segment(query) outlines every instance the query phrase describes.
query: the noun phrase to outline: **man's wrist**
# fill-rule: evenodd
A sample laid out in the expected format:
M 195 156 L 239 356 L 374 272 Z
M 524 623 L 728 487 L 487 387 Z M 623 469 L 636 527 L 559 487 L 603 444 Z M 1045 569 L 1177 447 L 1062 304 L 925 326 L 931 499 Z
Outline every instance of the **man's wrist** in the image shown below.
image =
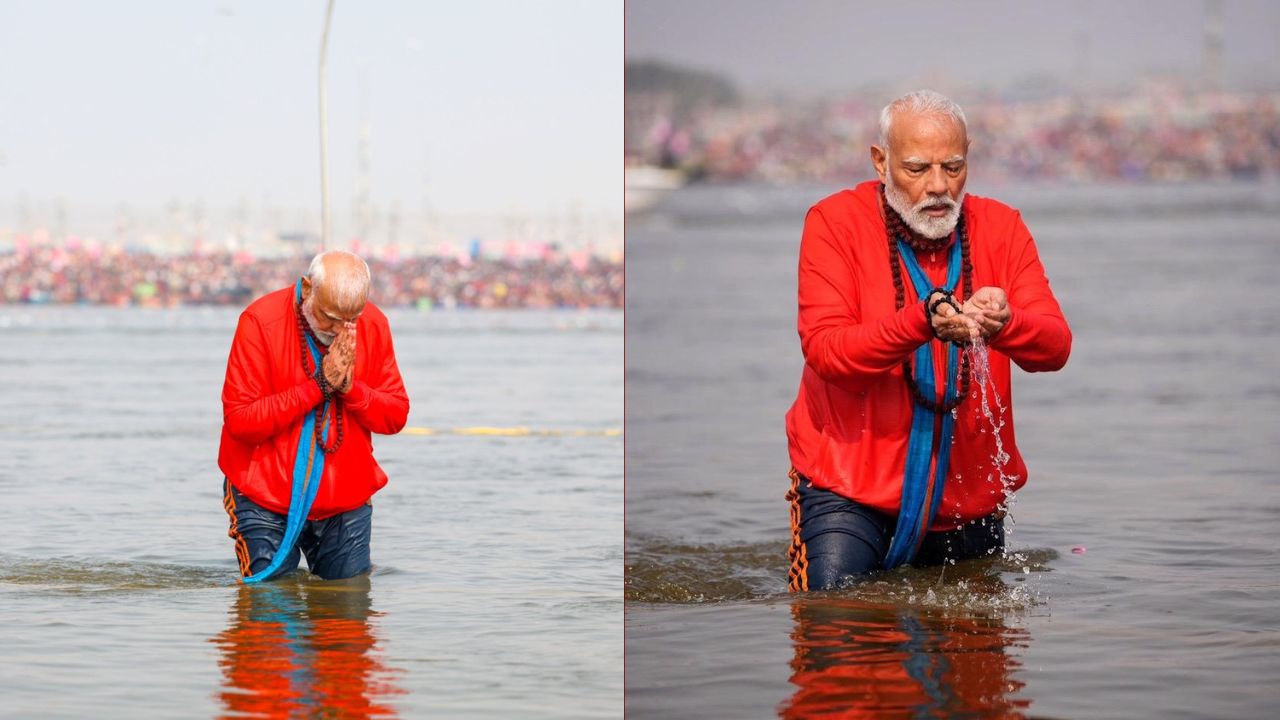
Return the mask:
M 332 386 L 328 381 L 321 366 L 316 371 L 312 378 L 315 382 L 321 393 L 323 399 L 328 400 L 333 394 L 334 390 Z
M 924 296 L 924 310 L 927 324 L 935 338 L 942 339 L 933 321 L 939 307 L 944 304 L 950 305 L 957 313 L 962 312 L 953 294 L 941 287 L 936 287 Z
M 343 398 L 344 402 L 348 408 L 354 408 L 358 410 L 362 408 L 367 404 L 369 397 L 370 389 L 368 385 L 361 381 L 357 381 L 353 375 L 347 388 L 343 393 Z

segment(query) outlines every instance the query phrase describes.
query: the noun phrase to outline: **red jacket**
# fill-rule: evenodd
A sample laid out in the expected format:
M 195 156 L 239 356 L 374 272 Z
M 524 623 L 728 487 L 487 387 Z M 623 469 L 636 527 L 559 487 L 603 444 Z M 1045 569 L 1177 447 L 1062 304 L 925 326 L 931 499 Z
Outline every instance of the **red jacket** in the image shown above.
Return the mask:
M 323 401 L 321 391 L 303 370 L 293 286 L 260 297 L 241 314 L 230 352 L 222 395 L 224 418 L 218 465 L 232 484 L 256 503 L 283 515 L 289 509 L 295 456 L 304 417 Z M 370 301 L 357 322 L 355 377 L 351 390 L 344 396 L 344 438 L 338 452 L 325 456 L 322 481 L 308 519 L 322 519 L 360 506 L 387 483 L 387 476 L 372 456 L 371 433 L 396 434 L 406 423 L 409 403 L 396 362 L 389 325 L 384 314 Z M 331 424 L 329 438 L 333 441 L 335 429 Z
M 810 209 L 805 221 L 800 251 L 798 327 L 805 363 L 798 395 L 785 420 L 792 466 L 814 484 L 895 516 L 898 512 L 913 405 L 903 374 L 903 358 L 934 336 L 904 270 L 907 306 L 896 311 L 885 226 L 879 210 L 878 182 L 871 181 L 828 197 Z M 998 286 L 1007 292 L 1012 318 L 989 342 L 992 379 L 1006 409 L 1000 438 L 1010 458 L 1004 469 L 1014 491 L 1024 485 L 1028 472 L 1015 444 L 1010 385 L 1010 358 L 1028 372 L 1059 370 L 1070 353 L 1071 333 L 1047 280 L 1031 236 L 1017 211 L 994 200 L 968 195 L 962 204 L 970 240 L 974 287 Z M 974 382 L 969 396 L 959 408 L 945 491 L 931 530 L 945 530 L 994 512 L 1004 496 L 994 463 L 995 441 Z M 935 286 L 943 284 L 949 252 L 916 253 L 922 268 Z M 932 342 L 936 377 L 945 373 L 944 343 Z M 955 293 L 962 300 L 973 290 L 965 287 Z

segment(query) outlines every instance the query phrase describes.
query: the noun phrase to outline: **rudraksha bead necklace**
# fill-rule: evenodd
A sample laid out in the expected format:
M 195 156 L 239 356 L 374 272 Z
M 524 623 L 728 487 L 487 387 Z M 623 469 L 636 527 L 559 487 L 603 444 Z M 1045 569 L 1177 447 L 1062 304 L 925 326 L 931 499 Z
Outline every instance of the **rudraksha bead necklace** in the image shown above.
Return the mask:
M 333 403 L 336 425 L 336 441 L 330 446 L 325 446 L 323 436 L 326 423 L 323 412 L 324 401 L 317 405 L 315 409 L 314 438 L 317 446 L 324 454 L 331 454 L 337 451 L 341 445 L 344 437 L 344 417 L 343 404 L 324 374 L 322 363 L 316 363 L 314 370 L 310 369 L 308 361 L 311 356 L 306 336 L 311 332 L 302 310 L 301 303 L 296 308 L 302 367 L 305 374 L 316 382 L 322 393 L 323 399 Z M 312 335 L 313 341 L 319 343 L 318 339 Z
M 887 202 L 884 185 L 880 184 L 880 197 L 887 233 L 890 265 L 895 289 L 895 306 L 899 310 L 905 307 L 905 288 L 900 265 L 902 261 L 896 240 L 900 238 L 915 251 L 935 252 L 946 247 L 949 238 L 945 235 L 937 239 L 928 238 L 913 231 Z M 939 403 L 933 398 L 925 397 L 915 381 L 910 354 L 903 361 L 904 374 L 910 393 L 916 403 L 935 413 L 950 412 L 961 404 L 969 392 L 970 380 L 970 359 L 968 353 L 962 352 L 958 374 L 959 390 L 952 400 Z M 957 223 L 957 227 L 961 251 L 962 273 L 962 284 L 965 294 L 972 291 L 973 284 L 969 242 L 962 212 Z M 959 286 L 952 291 L 960 291 Z

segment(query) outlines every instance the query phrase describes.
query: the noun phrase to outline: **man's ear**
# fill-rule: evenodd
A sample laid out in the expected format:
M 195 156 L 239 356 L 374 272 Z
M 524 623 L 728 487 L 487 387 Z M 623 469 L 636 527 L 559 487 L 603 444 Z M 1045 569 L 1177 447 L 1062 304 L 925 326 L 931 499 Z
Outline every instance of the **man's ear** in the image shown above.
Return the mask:
M 873 144 L 870 148 L 870 156 L 874 167 L 881 182 L 886 182 L 887 162 L 887 154 L 884 149 Z
M 308 299 L 312 289 L 311 282 L 308 277 L 304 276 L 301 279 L 301 296 L 304 301 Z

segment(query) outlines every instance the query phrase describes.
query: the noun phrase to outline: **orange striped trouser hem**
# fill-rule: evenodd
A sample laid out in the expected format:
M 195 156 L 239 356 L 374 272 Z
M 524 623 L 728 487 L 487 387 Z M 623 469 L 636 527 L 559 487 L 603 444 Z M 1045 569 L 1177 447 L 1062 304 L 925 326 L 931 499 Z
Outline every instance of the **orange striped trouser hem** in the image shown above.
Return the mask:
M 790 563 L 788 574 L 788 591 L 793 593 L 798 592 L 805 592 L 809 591 L 808 574 L 807 548 L 800 535 L 801 519 L 801 511 L 799 497 L 799 491 L 800 474 L 792 467 L 789 473 L 791 485 L 785 496 L 789 503 L 790 509 L 791 542 L 788 550 L 788 556 Z
M 246 541 L 241 534 L 238 527 L 238 519 L 236 513 L 236 504 L 231 483 L 227 479 L 224 483 L 225 488 L 223 505 L 229 516 L 230 520 L 228 535 L 235 543 L 235 550 L 239 565 L 241 577 L 248 577 L 250 573 L 250 556 Z

